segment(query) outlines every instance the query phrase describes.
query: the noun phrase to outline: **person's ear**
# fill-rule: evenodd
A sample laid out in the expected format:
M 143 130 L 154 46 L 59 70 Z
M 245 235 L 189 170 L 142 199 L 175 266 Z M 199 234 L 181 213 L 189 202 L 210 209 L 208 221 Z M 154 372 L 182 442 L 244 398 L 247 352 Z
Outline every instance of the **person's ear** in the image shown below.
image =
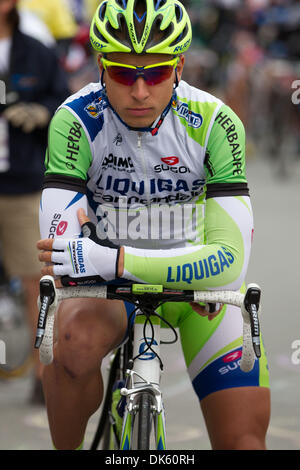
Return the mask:
M 103 54 L 98 54 L 97 59 L 98 66 L 100 74 L 101 75 L 103 71 L 103 65 L 101 60 L 103 56 L 101 55 Z
M 182 75 L 185 61 L 185 58 L 183 54 L 179 56 L 179 60 L 178 64 L 176 68 L 177 73 L 178 83 L 181 79 Z

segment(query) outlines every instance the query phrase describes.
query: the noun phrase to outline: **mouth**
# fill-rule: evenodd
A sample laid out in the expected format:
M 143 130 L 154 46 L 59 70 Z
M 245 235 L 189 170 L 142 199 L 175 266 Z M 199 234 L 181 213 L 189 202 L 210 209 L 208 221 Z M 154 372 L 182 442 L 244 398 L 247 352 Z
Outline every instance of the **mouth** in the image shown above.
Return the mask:
M 127 111 L 130 115 L 139 117 L 140 116 L 145 116 L 149 114 L 152 110 L 152 108 L 128 108 Z

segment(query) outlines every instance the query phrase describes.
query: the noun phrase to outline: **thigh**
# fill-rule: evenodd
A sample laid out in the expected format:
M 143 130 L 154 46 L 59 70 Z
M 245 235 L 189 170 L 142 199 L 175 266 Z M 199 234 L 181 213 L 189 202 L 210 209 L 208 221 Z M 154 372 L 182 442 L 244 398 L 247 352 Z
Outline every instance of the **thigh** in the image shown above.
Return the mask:
M 240 360 L 242 352 L 242 336 L 243 324 L 240 309 L 232 306 L 225 306 L 220 314 L 211 321 L 193 312 L 186 316 L 179 326 L 184 354 L 191 381 L 200 401 L 210 394 L 222 390 L 241 387 L 269 387 L 269 377 L 267 361 L 263 345 L 261 359 L 256 359 L 252 372 L 244 373 L 240 368 Z
M 246 373 L 240 370 L 240 360 L 242 352 L 242 336 L 243 324 L 240 309 L 232 306 L 225 306 L 220 314 L 211 321 L 191 311 L 183 316 L 182 321 L 179 325 L 182 345 L 189 374 L 195 391 L 200 401 L 213 449 L 255 448 L 264 448 L 265 436 L 269 421 L 270 411 L 269 375 L 267 361 L 263 345 L 261 358 L 255 360 L 253 371 Z

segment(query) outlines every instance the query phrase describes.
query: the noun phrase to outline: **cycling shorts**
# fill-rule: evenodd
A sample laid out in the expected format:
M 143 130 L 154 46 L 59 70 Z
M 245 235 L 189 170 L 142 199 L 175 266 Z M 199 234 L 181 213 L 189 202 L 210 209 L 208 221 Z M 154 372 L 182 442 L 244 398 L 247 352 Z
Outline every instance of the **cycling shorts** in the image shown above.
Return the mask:
M 203 317 L 196 313 L 188 303 L 165 303 L 158 311 L 174 328 L 178 328 L 187 369 L 195 391 L 200 401 L 211 393 L 221 390 L 238 387 L 269 387 L 269 374 L 265 351 L 262 343 L 262 354 L 260 360 L 256 359 L 253 370 L 247 374 L 239 368 L 242 352 L 242 340 L 243 322 L 240 308 L 229 305 L 225 305 L 222 310 L 213 320 L 209 321 L 207 317 Z M 134 311 L 134 305 L 126 302 L 125 304 L 128 316 Z

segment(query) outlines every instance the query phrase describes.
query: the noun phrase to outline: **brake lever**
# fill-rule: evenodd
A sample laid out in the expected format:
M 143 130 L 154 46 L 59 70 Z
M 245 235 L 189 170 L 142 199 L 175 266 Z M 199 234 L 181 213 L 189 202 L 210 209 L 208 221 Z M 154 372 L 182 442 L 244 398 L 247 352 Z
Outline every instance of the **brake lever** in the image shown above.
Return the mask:
M 34 348 L 39 349 L 42 343 L 45 332 L 46 326 L 47 317 L 50 305 L 52 304 L 55 298 L 55 290 L 53 284 L 50 279 L 46 279 L 42 278 L 40 281 L 40 306 L 38 320 L 35 342 Z
M 258 315 L 261 295 L 261 291 L 258 285 L 250 285 L 247 290 L 244 301 L 245 308 L 249 314 L 250 320 L 252 343 L 255 354 L 257 358 L 261 357 L 260 332 L 260 324 Z

